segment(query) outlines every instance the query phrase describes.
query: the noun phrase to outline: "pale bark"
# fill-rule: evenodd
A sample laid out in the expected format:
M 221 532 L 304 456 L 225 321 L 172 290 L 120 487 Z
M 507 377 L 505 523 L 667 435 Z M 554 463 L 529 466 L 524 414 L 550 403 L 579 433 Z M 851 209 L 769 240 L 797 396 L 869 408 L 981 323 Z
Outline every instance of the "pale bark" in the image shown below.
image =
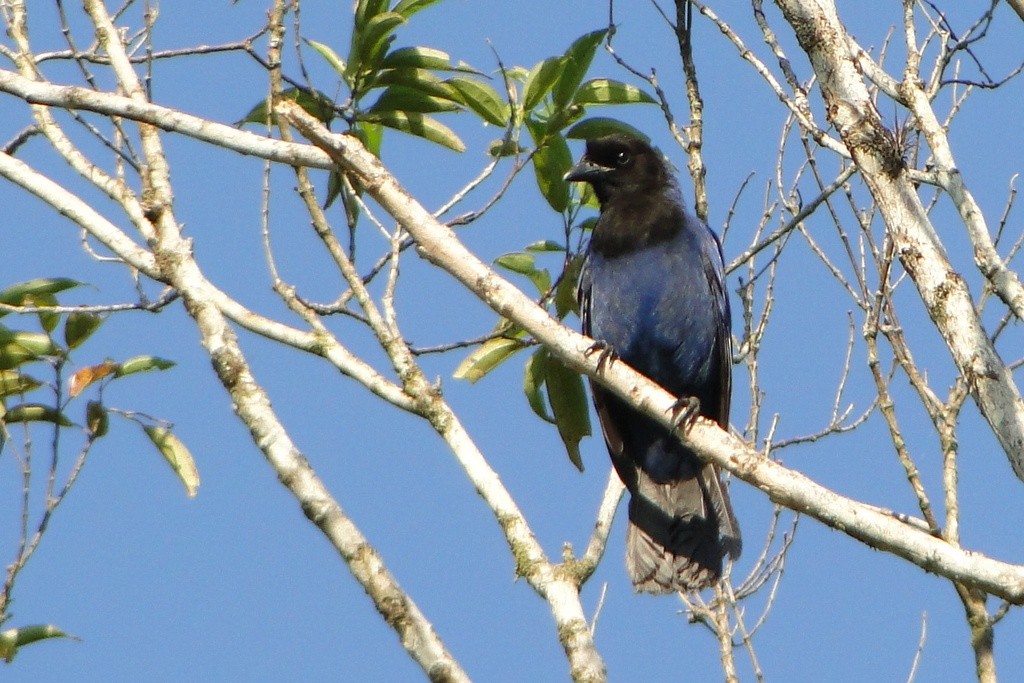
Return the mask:
M 500 315 L 520 324 L 569 366 L 588 375 L 670 428 L 674 397 L 622 363 L 613 363 L 599 370 L 597 354 L 587 354 L 594 341 L 566 328 L 467 249 L 450 228 L 440 223 L 403 188 L 377 158 L 367 152 L 357 140 L 349 136 L 332 134 L 292 102 L 281 102 L 277 110 L 317 143 L 415 238 L 424 257 L 453 276 Z M 1008 564 L 951 545 L 892 514 L 839 495 L 804 476 L 762 456 L 736 438 L 701 419 L 685 437 L 687 442 L 710 460 L 766 493 L 771 500 L 810 516 L 873 547 L 890 552 L 928 570 L 1004 598 L 1016 604 L 1024 603 L 1024 567 Z
M 910 179 L 903 172 L 903 150 L 896 144 L 893 134 L 885 129 L 868 90 L 851 41 L 831 2 L 808 0 L 776 0 L 808 56 L 815 71 L 828 116 L 848 148 L 883 217 L 896 246 L 896 256 L 913 281 L 932 320 L 944 340 L 957 367 L 971 389 L 972 397 L 1004 450 L 1016 475 L 1024 481 L 1024 404 L 1011 372 L 998 354 L 982 324 L 964 278 L 954 269 Z M 963 189 L 953 173 L 946 174 L 948 184 Z M 1017 297 L 1007 289 L 1007 296 L 1012 302 Z

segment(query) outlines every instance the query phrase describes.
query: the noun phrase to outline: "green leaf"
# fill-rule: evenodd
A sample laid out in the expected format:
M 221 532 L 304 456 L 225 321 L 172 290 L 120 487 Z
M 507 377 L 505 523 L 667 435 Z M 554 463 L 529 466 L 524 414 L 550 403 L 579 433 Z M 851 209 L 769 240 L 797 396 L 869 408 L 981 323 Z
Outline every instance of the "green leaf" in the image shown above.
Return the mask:
M 567 313 L 572 312 L 579 314 L 579 307 L 577 297 L 577 286 L 584 259 L 583 254 L 577 254 L 569 263 L 556 287 L 554 301 L 558 318 L 563 319 Z
M 510 67 L 506 67 L 504 74 L 506 76 L 511 80 L 524 84 L 529 76 L 530 71 L 521 66 L 512 66 Z
M 302 109 L 325 124 L 330 122 L 335 116 L 333 100 L 321 92 L 304 88 L 291 88 L 281 93 L 282 98 L 295 101 Z M 234 124 L 239 127 L 247 123 L 254 123 L 267 125 L 268 121 L 268 110 L 266 98 L 252 108 L 243 119 Z M 277 115 L 272 115 L 269 119 L 273 124 L 277 126 Z
M 615 104 L 658 103 L 654 98 L 638 87 L 611 79 L 600 78 L 587 81 L 577 91 L 573 102 L 579 104 L 593 105 L 602 104 Z
M 41 311 L 37 314 L 40 321 L 40 325 L 47 333 L 51 333 L 57 326 L 61 318 L 61 314 L 56 312 L 51 312 Z
M 42 386 L 42 382 L 35 379 L 16 370 L 10 369 L 0 370 L 0 398 L 15 395 L 22 395 Z
M 494 263 L 508 270 L 521 274 L 528 274 L 536 270 L 534 255 L 522 252 L 515 252 L 502 255 L 495 259 Z
M 307 39 L 303 40 L 322 56 L 329 65 L 335 70 L 338 75 L 347 80 L 346 64 L 343 59 L 331 48 L 325 44 Z
M 42 357 L 60 355 L 60 351 L 46 334 L 10 330 L 0 326 L 0 369 L 11 369 L 23 363 L 38 360 Z
M 65 343 L 69 349 L 76 348 L 86 341 L 99 327 L 105 319 L 98 314 L 83 312 L 73 312 L 67 316 L 64 329 L 64 337 Z
M 2 421 L 9 423 L 47 422 L 66 427 L 74 425 L 61 412 L 51 406 L 37 403 L 22 403 L 8 408 Z
M 109 424 L 109 416 L 107 411 L 100 401 L 88 401 L 86 411 L 86 426 L 93 438 L 99 438 L 108 434 Z
M 571 462 L 582 472 L 584 468 L 579 450 L 580 441 L 591 434 L 589 411 L 582 379 L 578 373 L 565 367 L 558 359 L 551 357 L 547 365 L 546 382 L 548 397 L 559 433 Z
M 6 328 L 0 328 L 0 344 L 16 344 L 37 355 L 54 355 L 58 350 L 49 337 L 45 334 L 20 331 L 13 331 Z
M 580 119 L 585 113 L 585 106 L 576 104 L 570 104 L 570 105 L 552 112 L 546 122 L 546 131 L 553 133 L 557 133 L 570 126 Z
M 401 0 L 392 10 L 401 15 L 407 19 L 416 13 L 437 3 L 440 0 Z
M 44 309 L 50 307 L 55 307 L 59 304 L 55 295 L 50 293 L 38 293 L 30 295 L 24 299 L 21 305 L 28 307 L 29 306 L 39 309 Z M 61 313 L 45 310 L 40 310 L 36 312 L 42 328 L 47 334 L 52 332 L 59 323 L 61 317 Z
M 542 347 L 530 356 L 525 365 L 523 388 L 529 404 L 534 413 L 547 422 L 555 425 L 555 420 L 549 413 L 543 392 L 543 386 L 546 380 L 547 368 L 549 356 L 546 348 Z
M 0 633 L 0 655 L 7 663 L 11 663 L 20 647 L 43 640 L 54 638 L 74 638 L 53 625 L 31 625 L 25 627 L 9 629 Z
M 357 30 L 363 27 L 368 21 L 382 12 L 388 7 L 390 0 L 357 0 L 355 8 L 355 25 Z
M 355 36 L 355 58 L 350 58 L 350 62 L 359 65 L 359 69 L 373 69 L 379 66 L 380 62 L 385 55 L 390 44 L 394 39 L 393 32 L 401 25 L 406 23 L 406 19 L 401 15 L 394 12 L 382 12 L 369 20 L 361 30 L 357 29 Z
M 551 90 L 561 73 L 566 57 L 550 57 L 537 64 L 530 72 L 525 83 L 523 105 L 524 111 L 530 111 L 540 103 L 544 97 Z
M 6 370 L 14 368 L 27 362 L 32 362 L 40 359 L 39 355 L 36 354 L 15 343 L 0 345 L 0 369 Z
M 461 140 L 451 129 L 432 118 L 423 114 L 400 112 L 377 112 L 366 115 L 364 120 L 415 135 L 458 152 L 465 151 L 465 145 Z
M 421 113 L 444 112 L 458 111 L 462 108 L 450 99 L 432 96 L 414 88 L 403 86 L 391 86 L 384 91 L 367 113 L 386 111 L 401 111 Z
M 539 252 L 561 252 L 565 251 L 565 247 L 561 244 L 552 240 L 544 240 L 540 241 L 534 242 L 525 247 L 526 251 Z
M 340 173 L 336 170 L 329 171 L 327 193 L 323 206 L 324 209 L 329 208 L 340 195 L 346 190 Z
M 546 269 L 537 269 L 533 254 L 524 252 L 514 252 L 495 258 L 495 264 L 507 270 L 527 276 L 538 290 L 539 294 L 544 295 L 549 291 L 551 286 L 550 275 Z
M 415 46 L 398 48 L 387 54 L 380 63 L 381 69 L 406 69 L 445 70 L 451 68 L 449 53 L 428 47 Z
M 363 144 L 369 152 L 375 156 L 379 157 L 383 138 L 383 126 L 366 121 L 358 121 L 352 128 L 353 133 Z
M 605 136 L 617 133 L 629 135 L 646 142 L 650 142 L 649 137 L 637 128 L 616 119 L 604 117 L 591 117 L 578 122 L 566 131 L 565 136 L 570 139 L 581 139 L 586 140 Z
M 199 475 L 192 455 L 181 441 L 171 432 L 165 428 L 152 426 L 144 426 L 143 428 L 147 435 L 167 461 L 183 483 L 189 497 L 195 497 L 200 483 Z
M 115 377 L 122 377 L 128 375 L 154 370 L 166 370 L 175 366 L 176 362 L 165 359 L 149 355 L 141 355 L 129 359 L 121 363 L 115 373 Z
M 491 142 L 488 148 L 488 154 L 493 157 L 507 157 L 525 154 L 527 150 L 521 147 L 516 141 L 512 140 L 499 139 Z
M 453 77 L 444 82 L 454 89 L 458 96 L 459 100 L 487 122 L 500 127 L 508 126 L 509 114 L 509 108 L 507 104 L 492 87 L 477 80 L 465 77 Z
M 475 383 L 525 346 L 519 340 L 500 337 L 489 340 L 476 349 L 462 361 L 453 373 L 453 377 Z
M 569 205 L 569 184 L 562 178 L 572 165 L 572 156 L 565 139 L 558 134 L 545 135 L 537 129 L 541 125 L 528 118 L 527 127 L 538 146 L 538 151 L 533 157 L 533 164 L 537 185 L 545 199 L 556 212 L 564 212 Z
M 565 61 L 558 79 L 552 89 L 552 96 L 555 103 L 563 106 L 571 101 L 590 66 L 597 48 L 604 39 L 608 29 L 602 29 L 579 37 L 565 53 Z
M 84 284 L 78 281 L 66 278 L 40 278 L 16 284 L 0 292 L 0 303 L 12 306 L 40 307 L 57 306 L 57 301 L 54 294 Z M 43 329 L 49 332 L 55 329 L 61 314 L 43 311 L 38 314 Z M 0 310 L 0 317 L 7 315 L 8 311 Z
M 313 90 L 293 88 L 282 93 L 284 97 L 294 100 L 304 111 L 326 124 L 333 120 L 335 113 L 333 100 L 322 92 Z
M 425 94 L 457 101 L 458 94 L 437 76 L 427 69 L 408 67 L 389 69 L 379 71 L 369 87 L 369 89 L 392 86 L 404 86 L 418 90 Z
M 52 295 L 74 287 L 82 286 L 84 283 L 69 278 L 41 278 L 19 283 L 0 291 L 0 303 L 13 306 L 30 305 L 40 296 Z M 0 316 L 6 315 L 6 312 L 0 311 Z

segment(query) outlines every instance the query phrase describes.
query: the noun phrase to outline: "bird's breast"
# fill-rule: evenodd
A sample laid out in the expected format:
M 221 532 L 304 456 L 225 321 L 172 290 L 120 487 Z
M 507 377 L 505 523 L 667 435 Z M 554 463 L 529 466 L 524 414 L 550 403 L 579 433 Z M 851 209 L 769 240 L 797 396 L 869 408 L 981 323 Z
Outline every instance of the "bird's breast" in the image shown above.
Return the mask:
M 674 393 L 705 379 L 717 332 L 711 291 L 705 275 L 700 253 L 681 237 L 610 258 L 592 252 L 588 266 L 590 283 L 590 324 L 592 336 L 608 343 L 624 361 Z

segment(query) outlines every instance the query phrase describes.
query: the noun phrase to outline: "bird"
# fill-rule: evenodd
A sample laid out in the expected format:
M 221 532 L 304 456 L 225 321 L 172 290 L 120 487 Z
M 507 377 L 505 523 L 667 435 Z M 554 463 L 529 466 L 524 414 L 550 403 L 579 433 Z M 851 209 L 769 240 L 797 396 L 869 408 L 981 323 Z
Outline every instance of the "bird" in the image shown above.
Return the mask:
M 601 210 L 586 248 L 577 290 L 583 333 L 594 339 L 604 361 L 623 361 L 677 397 L 676 407 L 686 416 L 702 415 L 728 430 L 732 358 L 731 323 L 721 244 L 711 229 L 684 209 L 679 186 L 667 160 L 644 140 L 623 133 L 587 140 L 585 153 L 563 178 L 591 185 Z M 626 568 L 636 592 L 659 594 L 698 590 L 714 585 L 721 576 L 724 556 L 738 560 L 742 547 L 740 531 L 717 466 L 703 461 L 670 431 L 592 381 L 591 394 L 613 465 L 630 495 L 626 547 Z

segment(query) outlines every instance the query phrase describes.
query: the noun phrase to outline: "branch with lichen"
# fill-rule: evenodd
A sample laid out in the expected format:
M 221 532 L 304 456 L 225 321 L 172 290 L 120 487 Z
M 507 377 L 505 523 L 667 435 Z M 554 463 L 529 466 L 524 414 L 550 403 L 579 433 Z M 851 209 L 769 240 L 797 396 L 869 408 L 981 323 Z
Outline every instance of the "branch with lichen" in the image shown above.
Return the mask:
M 424 257 L 454 277 L 500 315 L 517 322 L 569 367 L 584 373 L 667 428 L 673 428 L 670 409 L 676 398 L 620 362 L 598 367 L 598 359 L 586 352 L 594 342 L 564 326 L 470 252 L 450 229 L 436 221 L 358 141 L 348 136 L 332 134 L 293 103 L 281 102 L 277 109 L 308 138 L 328 153 L 341 169 L 354 175 L 370 195 L 415 238 Z M 775 502 L 811 516 L 871 546 L 897 555 L 923 568 L 1017 603 L 1024 602 L 1024 567 L 1008 564 L 953 546 L 877 508 L 846 498 L 779 464 L 765 458 L 738 439 L 701 419 L 682 438 L 698 453 L 764 492 Z

